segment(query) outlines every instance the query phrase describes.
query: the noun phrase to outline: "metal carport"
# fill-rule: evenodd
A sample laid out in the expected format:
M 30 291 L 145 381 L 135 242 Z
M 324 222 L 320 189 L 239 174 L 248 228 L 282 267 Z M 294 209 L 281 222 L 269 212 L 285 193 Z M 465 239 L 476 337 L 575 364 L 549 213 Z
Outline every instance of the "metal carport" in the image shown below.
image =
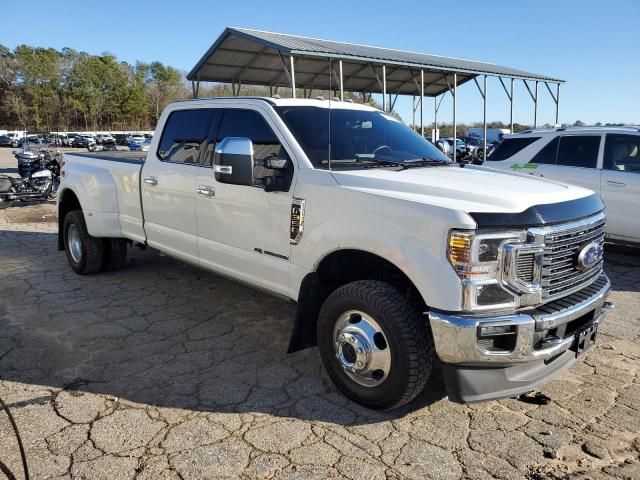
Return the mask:
M 218 38 L 186 77 L 192 82 L 194 98 L 198 96 L 200 82 L 231 83 L 233 94 L 238 95 L 242 85 L 257 85 L 268 86 L 272 92 L 274 87 L 290 87 L 295 99 L 297 87 L 310 96 L 312 89 L 335 90 L 343 100 L 345 91 L 382 95 L 384 110 L 392 110 L 399 95 L 412 95 L 420 100 L 414 102 L 414 113 L 419 107 L 421 132 L 424 136 L 424 97 L 435 97 L 434 118 L 437 122 L 437 114 L 443 94 L 450 93 L 453 99 L 453 128 L 455 145 L 456 127 L 456 91 L 459 86 L 470 81 L 476 84 L 484 103 L 484 141 L 486 153 L 486 133 L 487 77 L 498 77 L 510 102 L 510 125 L 513 133 L 514 81 L 523 81 L 534 104 L 534 127 L 537 127 L 538 85 L 543 83 L 556 104 L 556 124 L 558 120 L 560 84 L 563 80 L 487 63 L 398 50 L 247 29 L 228 27 Z M 478 76 L 485 77 L 478 83 Z

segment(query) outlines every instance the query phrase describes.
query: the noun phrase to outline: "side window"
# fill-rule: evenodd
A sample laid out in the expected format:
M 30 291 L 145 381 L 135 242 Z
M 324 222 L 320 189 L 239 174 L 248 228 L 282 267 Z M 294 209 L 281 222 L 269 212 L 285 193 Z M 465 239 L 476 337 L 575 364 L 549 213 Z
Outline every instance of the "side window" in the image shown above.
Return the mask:
M 555 164 L 559 141 L 559 137 L 556 137 L 544 147 L 531 159 L 529 163 L 546 164 Z
M 243 137 L 248 138 L 252 141 L 254 150 L 254 159 L 258 164 L 267 159 L 273 160 L 282 159 L 287 160 L 285 169 L 272 169 L 259 165 L 254 168 L 254 176 L 259 182 L 266 177 L 284 176 L 289 186 L 293 175 L 293 165 L 286 151 L 269 125 L 259 112 L 252 110 L 225 109 L 217 135 L 217 143 L 227 137 Z
M 488 161 L 499 161 L 508 159 L 534 142 L 540 139 L 540 137 L 526 137 L 522 138 L 510 138 L 503 140 L 487 158 Z
M 601 137 L 599 136 L 568 136 L 561 136 L 557 159 L 557 165 L 587 168 L 597 168 L 597 160 Z
M 159 144 L 157 155 L 162 161 L 198 165 L 201 161 L 201 152 L 205 149 L 215 109 L 196 109 L 194 110 L 179 110 L 172 112 L 166 122 Z
M 608 134 L 606 138 L 604 158 L 604 168 L 609 170 L 624 171 L 640 173 L 640 135 Z

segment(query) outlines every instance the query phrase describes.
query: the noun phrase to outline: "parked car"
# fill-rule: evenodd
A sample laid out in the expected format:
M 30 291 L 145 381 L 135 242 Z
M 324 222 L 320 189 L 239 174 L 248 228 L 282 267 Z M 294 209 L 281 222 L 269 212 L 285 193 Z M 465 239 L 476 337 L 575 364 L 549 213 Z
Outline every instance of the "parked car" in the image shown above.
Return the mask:
M 73 147 L 80 148 L 87 148 L 91 145 L 93 145 L 96 143 L 95 138 L 91 135 L 84 134 L 80 134 L 74 138 L 73 145 Z
M 597 329 L 610 305 L 604 302 L 611 285 L 603 270 L 604 207 L 598 195 L 584 188 L 511 173 L 458 167 L 412 129 L 370 106 L 336 101 L 235 97 L 180 102 L 169 105 L 161 117 L 148 154 L 65 154 L 64 174 L 58 196 L 59 244 L 74 272 L 84 275 L 125 266 L 128 242 L 138 243 L 298 303 L 288 352 L 316 345 L 330 378 L 346 396 L 370 408 L 394 408 L 411 400 L 424 388 L 436 356 L 443 363 L 444 382 L 451 400 L 463 402 L 518 396 L 564 371 L 595 341 Z
M 130 143 L 129 144 L 128 146 L 130 151 L 139 151 L 148 152 L 150 148 L 151 142 L 152 141 L 146 140 L 144 142 L 140 143 L 134 141 Z
M 12 147 L 13 145 L 12 139 L 7 135 L 0 135 L 0 147 Z
M 128 135 L 124 134 L 115 134 L 114 136 L 116 144 L 116 145 L 123 146 L 127 146 L 128 144 L 128 140 L 127 142 Z
M 607 208 L 606 236 L 609 241 L 625 244 L 640 244 L 640 217 L 632 207 L 640 203 L 640 130 L 636 128 L 604 127 L 576 127 L 529 131 L 507 136 L 488 158 L 486 165 L 493 168 L 522 172 L 543 178 L 558 180 L 586 187 L 600 194 Z
M 75 133 L 71 132 L 73 133 L 68 133 L 66 134 L 67 138 L 67 142 L 66 146 L 73 147 L 75 142 L 76 137 L 77 137 L 81 134 L 77 133 Z
M 505 135 L 510 133 L 510 129 L 494 128 L 487 128 L 487 142 L 492 143 L 496 143 L 501 142 Z M 482 139 L 484 138 L 484 127 L 473 127 L 467 129 L 466 133 L 466 137 L 474 137 Z
M 478 156 L 479 158 L 483 158 L 484 144 L 484 138 L 479 138 L 474 136 L 470 137 L 466 136 L 461 138 L 467 146 L 475 148 L 474 154 Z M 496 143 L 490 143 L 487 138 L 487 156 L 491 153 L 495 147 Z
M 477 163 L 478 155 L 478 150 L 476 146 L 467 145 L 461 138 L 456 138 L 456 161 L 459 163 Z M 446 154 L 451 158 L 453 158 L 453 148 L 454 142 L 452 137 L 443 137 L 438 142 L 446 144 L 438 147 L 442 151 L 446 150 Z
M 14 147 L 18 147 L 20 144 L 20 139 L 22 136 L 20 133 L 16 132 L 8 132 L 7 136 L 8 136 L 11 142 L 11 146 Z
M 18 143 L 18 147 L 23 147 L 25 143 L 27 143 L 32 146 L 38 146 L 43 144 L 42 140 L 37 136 L 33 135 L 29 135 L 20 139 Z
M 107 144 L 115 142 L 115 138 L 110 134 L 97 134 L 95 138 L 97 144 L 102 145 L 103 143 L 107 143 Z
M 127 144 L 129 145 L 132 143 L 142 143 L 145 141 L 145 137 L 143 135 L 139 134 L 132 134 L 127 137 Z

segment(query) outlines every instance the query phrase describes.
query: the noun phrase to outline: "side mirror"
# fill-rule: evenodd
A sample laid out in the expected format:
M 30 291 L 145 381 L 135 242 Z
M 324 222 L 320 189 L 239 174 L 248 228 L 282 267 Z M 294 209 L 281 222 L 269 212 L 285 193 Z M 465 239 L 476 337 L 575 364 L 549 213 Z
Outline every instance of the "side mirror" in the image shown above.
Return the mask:
M 214 157 L 214 170 L 216 180 L 222 183 L 251 186 L 255 185 L 253 173 L 254 166 L 253 149 L 253 145 L 250 139 L 242 137 L 225 137 L 216 147 Z

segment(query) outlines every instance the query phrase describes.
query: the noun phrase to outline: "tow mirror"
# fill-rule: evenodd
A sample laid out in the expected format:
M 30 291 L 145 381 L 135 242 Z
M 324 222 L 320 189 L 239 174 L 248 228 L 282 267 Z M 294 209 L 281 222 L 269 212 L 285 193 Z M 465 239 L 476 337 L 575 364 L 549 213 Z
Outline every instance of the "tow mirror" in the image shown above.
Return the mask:
M 222 183 L 255 186 L 253 172 L 254 166 L 253 149 L 253 145 L 250 139 L 243 137 L 225 137 L 216 147 L 214 157 L 214 170 L 216 180 Z

